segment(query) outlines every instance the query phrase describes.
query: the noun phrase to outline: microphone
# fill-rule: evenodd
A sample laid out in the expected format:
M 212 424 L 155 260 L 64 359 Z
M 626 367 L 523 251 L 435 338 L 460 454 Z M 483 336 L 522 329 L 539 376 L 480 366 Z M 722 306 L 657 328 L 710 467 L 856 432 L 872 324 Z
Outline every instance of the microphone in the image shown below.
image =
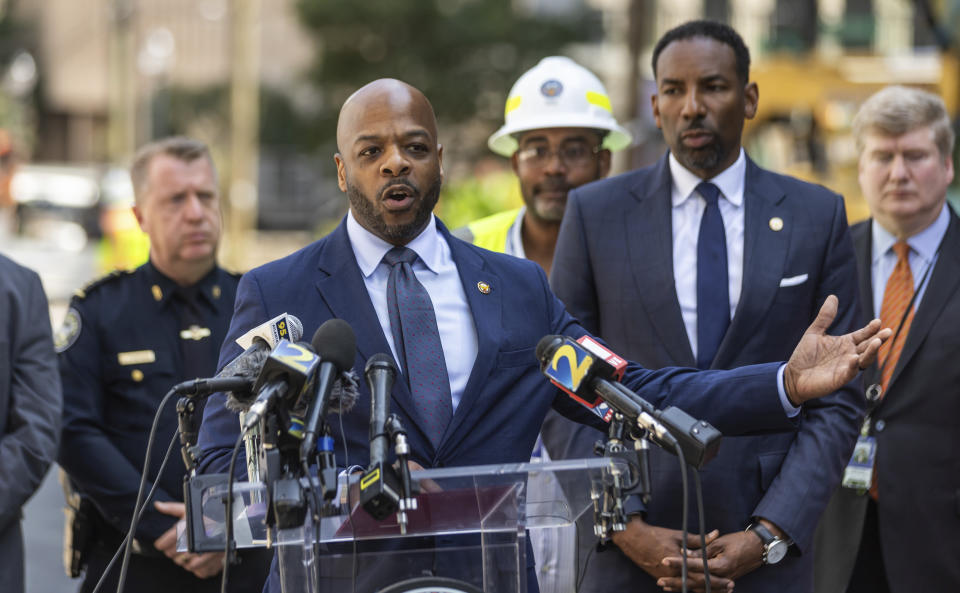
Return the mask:
M 315 395 L 309 406 L 304 424 L 305 428 L 303 440 L 301 444 L 301 459 L 307 459 L 315 450 L 317 442 L 317 432 L 322 421 L 326 416 L 330 407 L 331 396 L 336 378 L 345 371 L 352 368 L 356 355 L 356 337 L 350 325 L 341 319 L 334 318 L 326 321 L 317 329 L 310 343 L 320 357 L 317 374 Z
M 251 397 L 250 390 L 272 348 L 280 339 L 271 341 L 267 336 L 275 332 L 277 327 L 282 327 L 285 335 L 289 335 L 294 342 L 302 336 L 302 324 L 295 316 L 282 314 L 247 332 L 252 337 L 245 347 L 245 351 L 224 366 L 222 370 L 213 378 L 200 378 L 181 382 L 174 386 L 175 394 L 190 398 L 205 397 L 216 392 L 231 392 L 227 402 L 227 407 L 236 411 L 241 405 L 237 402 Z
M 246 351 L 254 342 L 258 338 L 268 343 L 271 348 L 276 346 L 281 340 L 285 339 L 291 342 L 297 342 L 303 335 L 303 327 L 301 322 L 296 316 L 283 313 L 253 328 L 235 340 L 238 345 Z
M 610 364 L 597 358 L 578 343 L 564 336 L 548 335 L 542 338 L 536 348 L 536 354 L 541 363 L 542 372 L 553 384 L 609 422 L 610 412 L 602 410 L 602 404 L 606 404 L 646 431 L 653 442 L 668 451 L 675 452 L 675 447 L 680 447 L 688 464 L 700 468 L 717 454 L 721 433 L 705 421 L 695 419 L 682 410 L 672 406 L 660 411 L 640 396 L 618 382 L 612 382 L 603 376 L 609 373 Z
M 277 399 L 290 397 L 293 399 L 299 396 L 315 373 L 320 360 L 309 345 L 292 343 L 285 339 L 281 339 L 274 349 L 270 352 L 254 385 L 252 392 L 256 394 L 256 398 L 249 406 L 243 422 L 245 431 L 257 424 Z
M 365 367 L 365 377 L 371 393 L 371 409 L 369 430 L 370 450 L 370 467 L 385 461 L 388 444 L 388 440 L 385 429 L 390 396 L 397 372 L 395 364 L 391 356 L 379 352 L 370 358 Z
M 370 445 L 370 462 L 360 481 L 360 505 L 376 520 L 382 520 L 397 511 L 402 531 L 404 531 L 406 522 L 405 508 L 401 508 L 401 499 L 406 500 L 404 493 L 404 485 L 393 468 L 386 461 L 387 451 L 390 439 L 387 433 L 388 412 L 390 395 L 397 372 L 395 364 L 391 356 L 381 353 L 370 357 L 365 367 L 365 375 L 371 394 L 371 407 L 369 431 Z M 400 459 L 401 470 L 406 469 L 406 459 Z

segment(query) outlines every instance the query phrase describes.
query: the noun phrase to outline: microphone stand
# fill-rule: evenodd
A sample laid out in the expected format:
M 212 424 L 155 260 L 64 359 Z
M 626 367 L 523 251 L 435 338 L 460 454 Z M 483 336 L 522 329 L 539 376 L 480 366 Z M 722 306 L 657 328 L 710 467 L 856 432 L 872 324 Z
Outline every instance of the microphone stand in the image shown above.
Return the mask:
M 197 405 L 194 397 L 184 396 L 178 400 L 176 407 L 180 440 L 182 445 L 181 452 L 188 476 L 195 476 L 198 460 L 198 452 L 197 441 L 199 428 L 196 418 Z
M 609 422 L 607 438 L 596 442 L 593 450 L 598 456 L 619 459 L 627 463 L 628 469 L 626 474 L 616 467 L 602 479 L 593 481 L 591 487 L 591 498 L 594 509 L 594 533 L 604 543 L 609 542 L 611 532 L 626 530 L 627 517 L 624 507 L 625 492 L 640 483 L 643 491 L 640 493 L 646 503 L 649 499 L 649 468 L 644 457 L 629 449 L 625 442 L 629 435 L 626 420 L 622 413 L 616 412 Z
M 398 504 L 397 518 L 401 534 L 405 535 L 408 524 L 407 511 L 417 510 L 418 506 L 413 489 L 408 462 L 410 450 L 405 431 L 399 418 L 396 414 L 390 414 L 385 425 L 385 429 L 389 438 L 394 444 L 395 452 L 399 467 L 401 492 Z

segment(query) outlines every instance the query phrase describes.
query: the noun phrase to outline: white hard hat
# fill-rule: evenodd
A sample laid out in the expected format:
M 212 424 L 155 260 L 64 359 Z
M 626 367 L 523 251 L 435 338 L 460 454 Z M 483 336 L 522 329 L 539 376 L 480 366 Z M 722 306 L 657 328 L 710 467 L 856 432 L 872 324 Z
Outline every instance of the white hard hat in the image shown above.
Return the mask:
M 613 115 L 610 100 L 605 87 L 595 75 L 569 58 L 560 56 L 551 56 L 543 59 L 534 67 L 523 74 L 512 87 L 505 104 L 505 124 L 488 139 L 488 146 L 494 153 L 509 157 L 519 148 L 515 134 L 530 130 L 565 127 L 588 128 L 607 131 L 602 147 L 614 151 L 627 147 L 631 142 L 631 134 L 618 124 Z

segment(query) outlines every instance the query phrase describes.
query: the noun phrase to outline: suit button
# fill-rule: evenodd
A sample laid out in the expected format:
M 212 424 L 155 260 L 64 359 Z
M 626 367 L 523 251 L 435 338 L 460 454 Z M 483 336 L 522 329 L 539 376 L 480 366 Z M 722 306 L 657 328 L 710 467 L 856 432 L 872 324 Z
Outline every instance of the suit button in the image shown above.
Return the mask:
M 881 419 L 876 422 L 875 429 L 876 432 L 882 432 L 885 428 L 885 420 Z

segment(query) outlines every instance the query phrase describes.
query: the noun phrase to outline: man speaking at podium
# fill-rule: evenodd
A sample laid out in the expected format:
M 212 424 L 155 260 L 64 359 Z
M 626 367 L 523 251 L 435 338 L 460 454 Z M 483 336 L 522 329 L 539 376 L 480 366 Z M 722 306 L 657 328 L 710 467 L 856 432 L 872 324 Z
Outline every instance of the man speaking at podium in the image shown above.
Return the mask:
M 351 211 L 331 234 L 293 254 L 249 272 L 240 280 L 232 323 L 221 354 L 220 367 L 241 353 L 234 339 L 265 320 L 285 311 L 300 316 L 307 331 L 334 317 L 347 321 L 358 336 L 355 370 L 362 372 L 365 361 L 376 353 L 391 353 L 401 369 L 389 403 L 406 428 L 413 460 L 425 468 L 527 462 L 546 411 L 552 407 L 574 419 L 599 426 L 595 416 L 558 391 L 540 373 L 533 348 L 545 334 L 563 334 L 576 338 L 586 334 L 549 289 L 543 270 L 530 261 L 490 252 L 454 238 L 432 213 L 442 184 L 442 152 L 433 108 L 421 92 L 401 81 L 383 78 L 361 88 L 345 101 L 338 120 L 336 160 L 339 186 L 349 197 Z M 711 373 L 679 368 L 652 372 L 636 365 L 629 366 L 623 382 L 659 408 L 671 404 L 708 421 L 724 433 L 738 434 L 757 428 L 791 430 L 802 402 L 831 393 L 872 361 L 880 343 L 879 322 L 841 338 L 824 335 L 836 309 L 836 299 L 830 299 L 788 362 Z M 200 436 L 202 471 L 224 471 L 239 429 L 236 416 L 224 408 L 222 394 L 209 400 Z M 363 385 L 355 411 L 342 417 L 346 442 L 336 446 L 337 465 L 344 466 L 346 449 L 352 464 L 367 465 L 369 393 Z M 527 559 L 528 591 L 538 591 L 532 557 Z M 267 590 L 280 591 L 275 571 Z M 421 331 L 409 332 L 412 323 Z

